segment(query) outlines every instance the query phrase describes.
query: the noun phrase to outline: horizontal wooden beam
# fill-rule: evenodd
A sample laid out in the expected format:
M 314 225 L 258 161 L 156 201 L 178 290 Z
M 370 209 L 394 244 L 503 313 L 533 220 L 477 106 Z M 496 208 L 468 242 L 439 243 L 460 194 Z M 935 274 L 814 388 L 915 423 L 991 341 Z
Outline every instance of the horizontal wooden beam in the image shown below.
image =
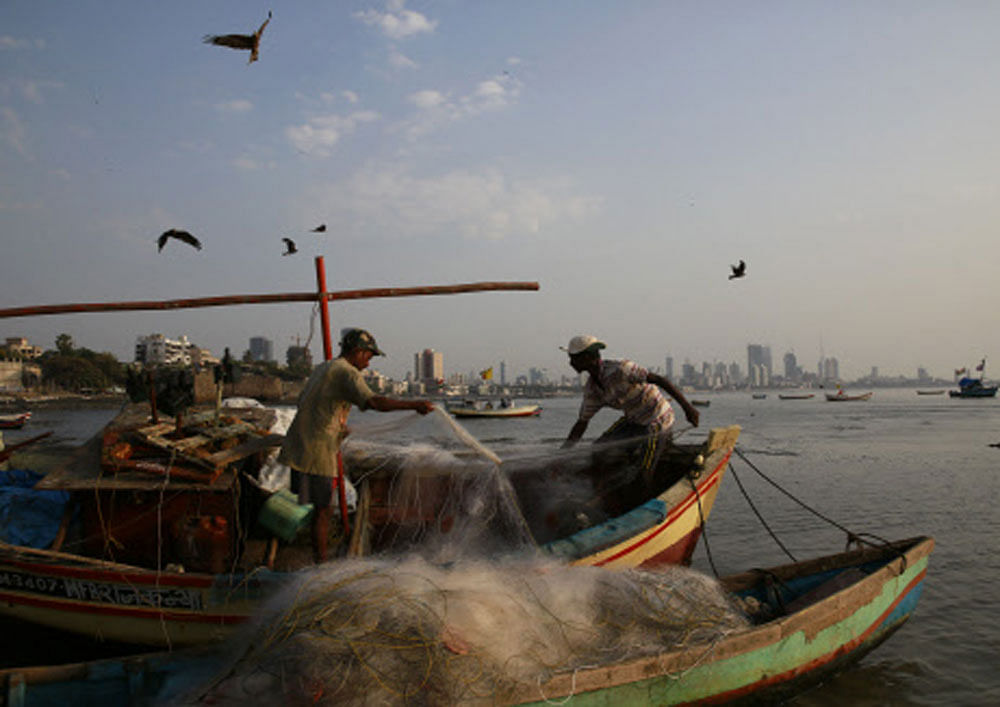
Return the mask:
M 168 310 L 222 306 L 295 302 L 315 302 L 321 297 L 317 292 L 233 295 L 170 300 L 64 304 L 18 307 L 0 309 L 0 318 L 117 311 Z M 513 282 L 483 282 L 448 285 L 359 289 L 329 292 L 324 296 L 327 301 L 453 294 L 487 291 L 534 291 L 540 289 L 537 282 Z

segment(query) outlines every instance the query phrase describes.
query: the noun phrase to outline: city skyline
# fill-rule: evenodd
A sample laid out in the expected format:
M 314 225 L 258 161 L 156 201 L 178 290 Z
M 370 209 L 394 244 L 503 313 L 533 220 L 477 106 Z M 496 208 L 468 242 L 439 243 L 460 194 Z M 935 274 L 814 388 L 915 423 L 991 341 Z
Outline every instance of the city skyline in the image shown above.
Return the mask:
M 747 342 L 767 343 L 777 358 L 791 350 L 804 368 L 835 357 L 845 380 L 864 376 L 872 369 L 909 376 L 921 366 L 937 377 L 1000 352 L 1000 332 L 977 321 L 1000 305 L 1000 292 L 987 286 L 998 258 L 1000 93 L 993 68 L 1000 63 L 1000 3 L 824 3 L 650 2 L 438 3 L 431 0 L 360 0 L 274 8 L 251 0 L 154 4 L 112 0 L 101 3 L 0 3 L 0 233 L 4 234 L 2 309 L 46 304 L 135 301 L 316 291 L 314 256 L 325 257 L 329 291 L 500 281 L 536 281 L 540 290 L 335 302 L 330 307 L 332 329 L 358 325 L 371 331 L 389 356 L 377 364 L 398 377 L 411 367 L 413 353 L 432 345 L 467 371 L 506 361 L 510 371 L 568 371 L 561 345 L 585 332 L 607 341 L 607 354 L 655 367 L 669 354 L 677 361 L 744 362 Z M 47 347 L 63 332 L 81 346 L 127 357 L 138 333 L 185 334 L 215 352 L 264 332 L 280 351 L 299 340 L 321 359 L 318 322 L 310 302 L 191 310 L 43 316 L 0 321 L 0 336 L 24 336 Z M 206 34 L 253 31 L 273 9 L 257 62 L 201 42 Z M 158 237 L 172 228 L 190 232 L 202 248 L 172 238 L 159 250 Z M 745 278 L 728 279 L 739 260 L 747 262 Z M 286 256 L 282 237 L 294 240 L 299 252 Z
M 846 381 L 880 379 L 889 380 L 902 378 L 912 380 L 930 379 L 949 380 L 957 377 L 961 369 L 974 372 L 980 364 L 987 370 L 987 357 L 950 371 L 936 372 L 920 365 L 913 371 L 893 371 L 872 364 L 856 376 L 845 376 L 840 373 L 840 359 L 832 356 L 824 357 L 812 367 L 802 361 L 791 351 L 782 354 L 780 366 L 776 364 L 768 344 L 747 343 L 744 366 L 737 360 L 715 358 L 696 361 L 686 358 L 678 365 L 675 357 L 668 354 L 660 358 L 662 364 L 636 361 L 650 370 L 661 373 L 678 382 L 689 382 L 692 377 L 747 381 L 753 387 L 766 387 L 773 378 L 787 383 L 797 383 L 807 380 Z M 373 359 L 372 368 L 394 380 L 451 380 L 458 376 L 466 382 L 473 382 L 482 377 L 483 370 L 492 369 L 494 384 L 508 384 L 523 378 L 533 383 L 541 378 L 557 383 L 576 378 L 577 374 L 567 365 L 563 371 L 528 364 L 523 370 L 512 370 L 507 361 L 500 359 L 481 367 L 450 363 L 444 352 L 430 348 L 413 353 L 411 365 L 400 372 L 394 367 L 380 365 L 388 359 L 380 357 Z M 128 356 L 117 358 L 124 363 L 147 360 L 147 348 L 153 344 L 161 350 L 172 350 L 175 362 L 221 359 L 222 353 L 201 347 L 196 340 L 183 334 L 175 338 L 155 333 L 136 337 L 134 345 Z M 228 347 L 239 360 L 248 355 L 251 361 L 271 361 L 285 366 L 288 353 L 292 351 L 297 357 L 303 348 L 298 343 L 290 345 L 282 351 L 275 349 L 273 340 L 260 334 L 248 337 L 246 347 Z M 36 355 L 55 346 L 41 346 L 22 337 L 0 337 L 28 349 L 34 349 Z M 765 365 L 768 372 L 766 378 L 754 377 L 754 365 Z M 180 352 L 189 346 L 196 354 L 184 357 Z M 312 356 L 314 361 L 322 360 L 322 348 Z M 164 358 L 161 353 L 153 356 L 154 360 Z M 333 352 L 337 356 L 338 348 L 334 341 Z

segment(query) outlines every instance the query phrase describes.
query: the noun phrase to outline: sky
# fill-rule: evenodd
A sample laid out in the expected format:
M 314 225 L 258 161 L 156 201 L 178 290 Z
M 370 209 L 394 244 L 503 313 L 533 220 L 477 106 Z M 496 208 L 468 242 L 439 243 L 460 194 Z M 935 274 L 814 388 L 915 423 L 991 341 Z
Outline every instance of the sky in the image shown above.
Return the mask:
M 746 361 L 747 343 L 770 345 L 776 365 L 788 350 L 810 371 L 822 355 L 838 357 L 842 376 L 915 375 L 919 365 L 938 377 L 1000 354 L 1000 329 L 989 324 L 1000 303 L 995 277 L 1000 219 L 1000 3 L 989 0 L 822 2 L 808 0 L 611 2 L 414 0 L 275 3 L 242 0 L 154 3 L 5 0 L 0 11 L 0 307 L 315 291 L 315 257 L 323 256 L 329 290 L 433 285 L 502 280 L 539 282 L 540 290 L 333 302 L 331 327 L 363 326 L 389 355 L 374 367 L 399 379 L 413 368 L 413 354 L 428 347 L 443 352 L 446 373 L 481 370 L 505 360 L 509 376 L 540 367 L 556 378 L 572 372 L 560 347 L 576 334 L 592 333 L 608 343 L 607 357 L 628 357 L 652 368 L 665 362 Z M 23 336 L 48 349 L 63 332 L 80 345 L 130 360 L 138 335 L 182 336 L 216 352 L 245 350 L 252 335 L 272 338 L 278 358 L 298 340 L 322 358 L 318 321 L 309 302 L 160 312 L 100 313 L 0 319 L 0 337 Z M 254 32 L 272 11 L 255 64 L 247 52 L 202 43 L 203 35 Z M 189 231 L 203 242 L 202 251 L 172 240 L 158 253 L 156 237 L 170 227 Z M 747 277 L 729 280 L 730 264 L 746 260 Z M 284 257 L 281 237 L 293 238 L 299 252 Z

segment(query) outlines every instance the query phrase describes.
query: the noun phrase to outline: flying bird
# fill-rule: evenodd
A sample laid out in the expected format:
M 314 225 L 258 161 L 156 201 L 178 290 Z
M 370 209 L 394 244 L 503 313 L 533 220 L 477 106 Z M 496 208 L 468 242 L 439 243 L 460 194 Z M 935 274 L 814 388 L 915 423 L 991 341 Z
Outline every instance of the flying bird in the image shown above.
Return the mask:
M 171 229 L 161 234 L 157 240 L 158 252 L 162 250 L 169 239 L 173 238 L 189 244 L 199 250 L 202 250 L 202 245 L 196 237 L 186 231 L 175 229 Z
M 286 249 L 281 255 L 285 256 L 296 253 L 297 249 L 296 245 L 292 239 L 285 237 L 284 236 L 281 240 L 285 243 Z
M 744 277 L 746 273 L 746 263 L 742 260 L 740 260 L 738 265 L 731 265 L 732 274 L 729 275 L 729 279 L 732 280 L 732 279 Z
M 215 35 L 207 35 L 203 37 L 203 43 L 228 47 L 240 50 L 248 50 L 251 52 L 248 64 L 257 60 L 259 55 L 259 48 L 261 36 L 265 28 L 271 19 L 272 14 L 269 10 L 268 17 L 256 32 L 251 35 L 239 34 Z
M 326 225 L 325 223 L 320 225 L 315 228 L 311 229 L 311 232 L 325 232 L 326 230 Z

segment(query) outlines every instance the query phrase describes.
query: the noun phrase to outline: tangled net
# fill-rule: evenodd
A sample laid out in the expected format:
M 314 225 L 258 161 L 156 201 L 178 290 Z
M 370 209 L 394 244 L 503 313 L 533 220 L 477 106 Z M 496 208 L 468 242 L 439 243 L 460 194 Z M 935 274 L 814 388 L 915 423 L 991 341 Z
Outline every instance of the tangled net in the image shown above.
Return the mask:
M 669 649 L 710 642 L 748 624 L 712 578 L 682 567 L 667 567 L 664 571 L 614 570 L 560 565 L 538 559 L 502 562 L 469 561 L 442 568 L 417 558 L 347 561 L 306 572 L 265 610 L 250 634 L 237 642 L 244 647 L 232 660 L 227 674 L 199 692 L 215 705 L 251 699 L 286 704 L 376 705 L 499 702 L 515 688 L 534 685 L 558 673 L 659 653 Z

